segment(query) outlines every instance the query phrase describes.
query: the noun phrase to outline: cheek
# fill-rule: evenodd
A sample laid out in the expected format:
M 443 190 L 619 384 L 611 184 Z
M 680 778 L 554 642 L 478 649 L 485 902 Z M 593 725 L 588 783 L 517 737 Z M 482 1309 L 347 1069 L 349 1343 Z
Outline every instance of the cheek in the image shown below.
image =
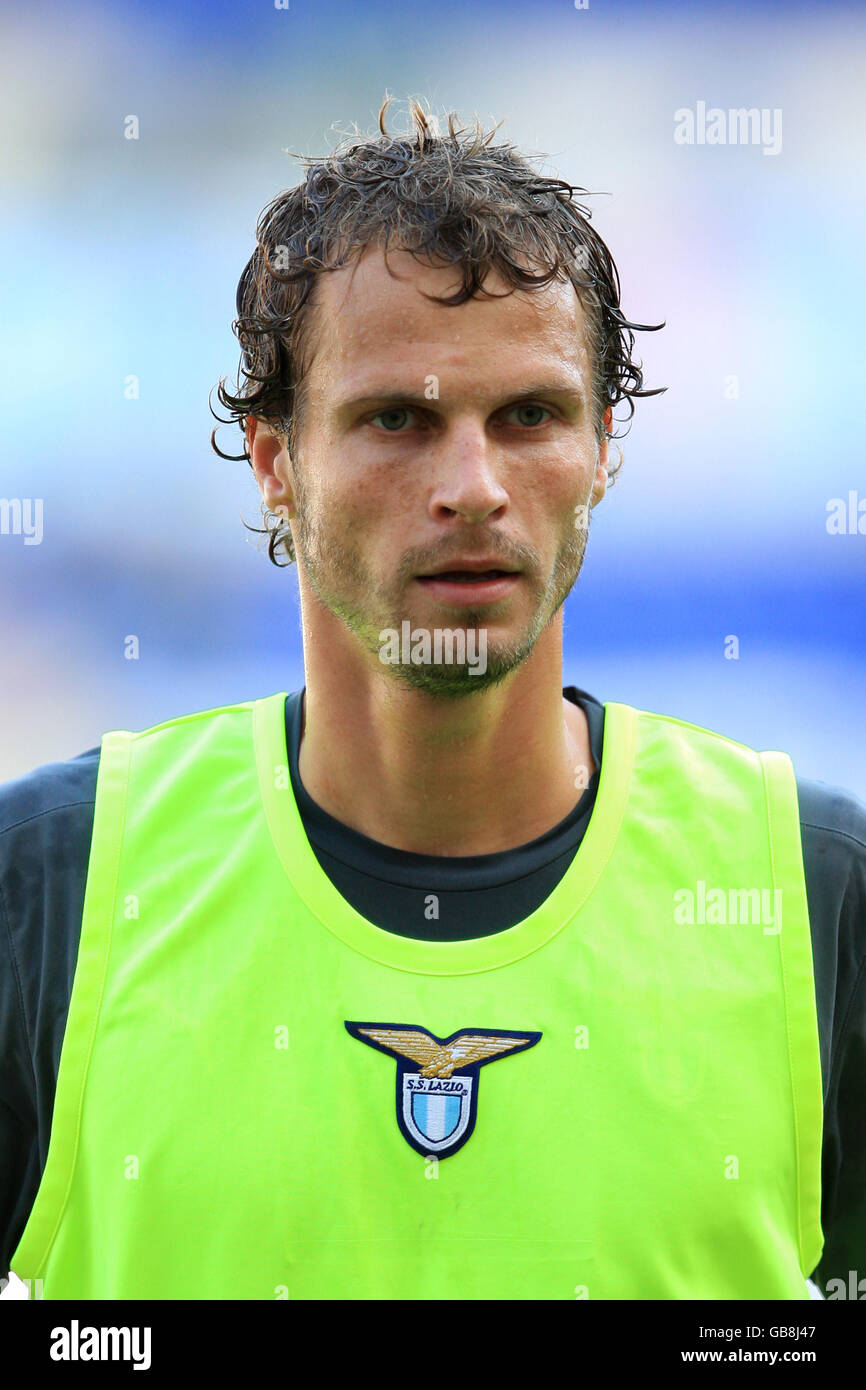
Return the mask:
M 576 467 L 573 459 L 561 458 L 554 461 L 548 459 L 534 468 L 529 485 L 520 484 L 512 494 L 512 507 L 533 526 L 541 527 L 550 526 L 559 531 L 565 526 L 572 524 L 576 509 L 587 502 L 593 478 L 589 465 Z
M 423 518 L 423 498 L 408 498 L 406 488 L 402 486 L 379 465 L 356 470 L 346 469 L 346 477 L 331 480 L 316 493 L 314 506 L 318 528 L 331 548 L 336 548 L 344 558 L 351 557 L 352 568 L 368 575 L 372 584 L 374 575 L 380 579 L 393 570 L 395 562 L 418 534 L 419 518 Z
M 422 479 L 409 468 L 399 468 L 385 461 L 364 460 L 353 463 L 349 460 L 345 464 L 346 476 L 352 480 L 349 486 L 341 482 L 335 502 L 342 516 L 350 519 L 353 526 L 357 528 L 365 549 L 377 549 L 384 545 L 392 550 L 410 541 L 426 514 L 426 503 Z

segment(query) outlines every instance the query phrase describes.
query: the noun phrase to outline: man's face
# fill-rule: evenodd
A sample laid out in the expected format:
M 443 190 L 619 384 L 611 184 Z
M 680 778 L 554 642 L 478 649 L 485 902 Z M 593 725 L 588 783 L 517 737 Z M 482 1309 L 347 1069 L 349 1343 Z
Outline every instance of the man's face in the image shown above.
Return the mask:
M 571 284 L 556 281 L 542 289 L 444 307 L 421 295 L 453 293 L 458 283 L 455 267 L 431 268 L 402 251 L 389 253 L 393 279 L 379 249 L 368 249 L 357 264 L 319 277 L 311 308 L 311 363 L 304 385 L 304 407 L 296 460 L 282 473 L 295 499 L 292 529 L 302 580 L 378 662 L 385 631 L 461 629 L 485 631 L 486 672 L 446 663 L 381 665 L 407 684 L 444 696 L 460 696 L 493 685 L 526 660 L 578 577 L 585 551 L 590 505 L 602 497 L 606 481 L 606 440 L 599 453 L 589 414 L 590 370 L 584 344 L 584 314 Z M 512 571 L 499 581 L 430 579 L 431 572 L 460 571 L 481 561 L 484 569 Z M 491 274 L 483 289 L 500 295 L 509 286 Z

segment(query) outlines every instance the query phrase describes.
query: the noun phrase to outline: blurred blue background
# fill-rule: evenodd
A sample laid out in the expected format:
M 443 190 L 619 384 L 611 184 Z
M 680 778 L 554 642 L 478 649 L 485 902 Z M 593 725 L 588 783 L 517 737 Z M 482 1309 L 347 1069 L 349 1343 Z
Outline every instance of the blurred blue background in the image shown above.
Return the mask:
M 566 607 L 565 679 L 597 695 L 676 715 L 759 747 L 787 749 L 800 773 L 866 794 L 865 534 L 827 532 L 832 498 L 866 502 L 859 410 L 863 376 L 866 13 L 841 4 L 696 5 L 438 0 L 434 6 L 306 0 L 179 7 L 151 1 L 120 6 L 51 4 L 3 13 L 0 76 L 2 210 L 2 498 L 43 498 L 43 540 L 29 546 L 11 522 L 0 536 L 2 666 L 0 779 L 95 745 L 106 728 L 137 728 L 193 710 L 301 686 L 303 673 L 294 570 L 277 571 L 239 519 L 259 525 L 258 494 L 247 464 L 222 462 L 209 449 L 208 391 L 237 368 L 233 299 L 261 208 L 301 172 L 285 152 L 323 154 L 353 122 L 370 132 L 386 90 L 396 95 L 388 126 L 403 129 L 407 95 L 504 125 L 498 137 L 547 156 L 548 169 L 592 191 L 593 220 L 619 265 L 626 316 L 667 328 L 637 337 L 648 386 L 668 386 L 667 395 L 637 403 L 620 479 L 595 514 L 584 572 Z M 699 104 L 782 111 L 782 150 L 767 155 L 759 144 L 675 144 L 674 112 Z M 124 659 L 126 635 L 139 636 L 140 660 Z M 218 441 L 234 453 L 241 435 L 226 427 Z M 139 119 L 140 139 L 123 138 L 128 115 Z M 739 659 L 725 659 L 726 638 L 739 638 Z M 124 398 L 130 375 L 140 382 L 139 399 Z

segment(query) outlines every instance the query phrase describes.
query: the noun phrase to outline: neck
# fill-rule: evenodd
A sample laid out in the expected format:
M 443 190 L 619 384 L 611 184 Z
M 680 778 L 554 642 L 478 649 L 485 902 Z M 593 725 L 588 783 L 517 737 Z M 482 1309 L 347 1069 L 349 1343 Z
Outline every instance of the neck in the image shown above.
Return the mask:
M 499 685 L 463 699 L 443 699 L 403 686 L 352 647 L 337 653 L 328 642 L 311 642 L 305 653 L 306 686 L 299 772 L 307 792 L 326 812 L 369 838 L 401 850 L 437 856 L 465 856 L 499 852 L 525 844 L 553 827 L 573 809 L 594 769 L 584 711 L 562 697 L 561 611 L 541 636 L 531 656 Z

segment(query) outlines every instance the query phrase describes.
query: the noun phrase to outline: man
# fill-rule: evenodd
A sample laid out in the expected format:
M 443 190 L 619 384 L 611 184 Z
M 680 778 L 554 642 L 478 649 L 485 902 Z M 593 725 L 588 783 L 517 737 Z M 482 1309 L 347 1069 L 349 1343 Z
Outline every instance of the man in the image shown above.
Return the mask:
M 307 682 L 303 691 L 180 717 L 139 733 L 106 733 L 99 749 L 8 785 L 3 804 L 7 971 L 2 990 L 3 1256 L 48 1297 L 806 1299 L 812 1274 L 830 1296 L 865 1254 L 866 810 L 849 794 L 796 780 L 785 754 L 755 752 L 707 730 L 562 687 L 562 605 L 581 571 L 590 517 L 616 471 L 609 456 L 613 406 L 645 394 L 611 256 L 561 182 L 539 177 L 515 150 L 450 123 L 443 138 L 413 103 L 414 138 L 381 137 L 334 152 L 267 208 L 237 296 L 245 385 L 219 396 L 239 423 L 264 504 L 270 557 L 297 558 Z

